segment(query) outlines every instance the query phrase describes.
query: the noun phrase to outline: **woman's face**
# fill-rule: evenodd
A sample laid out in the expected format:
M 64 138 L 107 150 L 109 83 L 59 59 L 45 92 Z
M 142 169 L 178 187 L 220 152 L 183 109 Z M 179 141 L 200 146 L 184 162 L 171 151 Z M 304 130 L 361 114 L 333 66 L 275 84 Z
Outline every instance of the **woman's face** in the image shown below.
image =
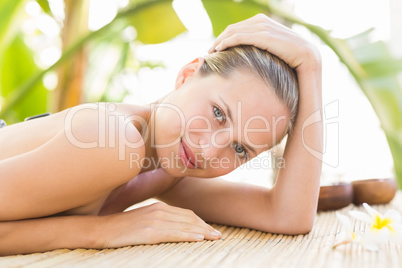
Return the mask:
M 209 75 L 202 78 L 196 69 L 194 73 L 185 74 L 177 85 L 177 89 L 165 98 L 156 111 L 153 129 L 151 136 L 151 146 L 156 146 L 156 150 L 161 167 L 168 173 L 174 176 L 214 177 L 226 174 L 273 146 L 285 130 L 288 120 L 288 114 L 287 110 L 274 93 L 261 79 L 247 71 L 235 71 L 227 80 L 217 75 Z

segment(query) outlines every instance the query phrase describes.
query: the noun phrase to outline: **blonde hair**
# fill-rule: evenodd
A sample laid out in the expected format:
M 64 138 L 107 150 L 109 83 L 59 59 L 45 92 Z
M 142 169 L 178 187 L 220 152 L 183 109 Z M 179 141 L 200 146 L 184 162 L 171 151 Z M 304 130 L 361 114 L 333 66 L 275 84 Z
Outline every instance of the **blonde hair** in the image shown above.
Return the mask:
M 204 57 L 204 63 L 200 70 L 201 75 L 217 74 L 227 79 L 233 71 L 241 69 L 246 69 L 256 73 L 268 86 L 272 88 L 277 96 L 289 111 L 289 121 L 284 133 L 277 142 L 279 143 L 286 134 L 291 135 L 297 115 L 298 107 L 298 82 L 295 70 L 289 67 L 285 62 L 274 55 L 264 50 L 259 49 L 253 46 L 244 45 L 233 47 L 223 51 L 210 54 Z

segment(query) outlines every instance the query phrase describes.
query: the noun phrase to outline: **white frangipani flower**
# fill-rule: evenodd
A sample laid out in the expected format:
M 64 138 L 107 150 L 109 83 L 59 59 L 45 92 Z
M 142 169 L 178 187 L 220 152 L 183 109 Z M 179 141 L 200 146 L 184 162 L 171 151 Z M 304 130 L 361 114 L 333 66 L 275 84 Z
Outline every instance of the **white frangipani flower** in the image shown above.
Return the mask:
M 374 209 L 366 203 L 363 203 L 363 207 L 367 210 L 367 214 L 359 211 L 350 211 L 349 214 L 356 219 L 361 220 L 369 224 L 368 232 L 370 237 L 376 240 L 378 244 L 389 242 L 387 241 L 401 242 L 402 234 L 402 218 L 401 213 L 393 209 L 389 210 L 383 215 Z
M 356 241 L 358 240 L 356 235 L 353 229 L 352 223 L 348 217 L 338 212 L 336 212 L 336 215 L 341 222 L 342 225 L 346 232 L 346 240 L 351 241 Z
M 349 214 L 354 218 L 362 221 L 368 224 L 369 226 L 363 235 L 356 235 L 354 231 L 350 220 L 344 215 L 337 212 L 336 215 L 341 222 L 348 235 L 346 240 L 334 246 L 334 248 L 342 244 L 351 243 L 357 243 L 372 251 L 378 250 L 380 245 L 389 242 L 393 242 L 402 243 L 402 218 L 401 213 L 393 209 L 389 210 L 383 215 L 371 207 L 366 203 L 362 204 L 368 213 L 357 211 L 350 211 Z
M 335 213 L 337 217 L 340 221 L 345 232 L 345 236 L 343 241 L 337 244 L 332 247 L 334 249 L 339 246 L 345 244 L 352 243 L 361 244 L 362 240 L 362 235 L 360 234 L 356 234 L 354 230 L 353 231 L 353 226 L 351 220 L 346 216 L 338 212 Z

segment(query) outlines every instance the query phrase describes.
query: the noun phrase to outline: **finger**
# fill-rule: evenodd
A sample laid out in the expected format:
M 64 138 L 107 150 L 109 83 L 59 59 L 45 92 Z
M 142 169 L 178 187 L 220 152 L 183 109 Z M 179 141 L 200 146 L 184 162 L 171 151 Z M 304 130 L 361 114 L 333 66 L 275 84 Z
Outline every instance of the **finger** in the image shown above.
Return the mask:
M 166 211 L 168 210 L 160 211 L 156 211 L 156 215 L 152 217 L 158 221 L 153 221 L 154 226 L 159 229 L 176 229 L 182 231 L 189 232 L 197 234 L 202 234 L 206 239 L 210 239 L 212 240 L 221 238 L 221 233 L 208 224 L 200 218 L 193 212 L 190 210 L 182 209 L 178 208 L 174 208 L 173 211 Z M 181 214 L 176 213 L 178 210 Z
M 142 234 L 145 238 L 144 239 L 149 243 L 172 242 L 195 241 L 201 241 L 205 239 L 212 240 L 216 240 L 222 237 L 222 234 L 218 231 L 214 229 L 212 231 L 207 228 L 204 228 L 193 224 L 174 221 L 160 220 L 156 221 L 148 222 L 142 227 L 145 227 Z
M 182 224 L 178 224 L 178 228 L 183 231 L 190 232 L 197 234 L 201 234 L 207 239 L 213 240 L 221 238 L 222 234 L 217 230 L 212 228 L 212 231 L 211 229 L 198 226 L 190 224 L 184 223 L 180 223 Z
M 156 237 L 158 238 L 157 243 L 166 242 L 199 242 L 204 240 L 205 239 L 204 235 L 195 233 L 182 231 L 178 230 L 162 230 L 164 231 L 156 232 Z
M 218 231 L 214 232 L 209 232 L 205 230 L 197 230 L 197 228 L 192 228 L 188 231 L 186 230 L 178 229 L 174 227 L 170 229 L 159 229 L 154 232 L 155 238 L 159 240 L 158 242 L 191 242 L 202 241 L 206 239 L 209 240 L 216 240 L 221 238 L 221 234 Z
M 272 22 L 276 22 L 267 16 L 263 14 L 258 14 L 254 16 L 243 21 L 238 22 L 230 25 L 226 27 L 224 31 L 218 36 L 209 51 L 211 53 L 216 51 L 215 49 L 223 39 L 224 39 L 235 33 L 239 33 L 243 32 L 243 33 L 251 31 L 254 31 L 258 24 L 262 25 L 268 25 Z
M 167 205 L 163 203 L 158 203 L 160 204 L 155 204 L 151 205 L 151 209 L 153 209 L 152 213 L 154 213 L 153 217 L 159 219 L 168 221 L 177 222 L 190 223 L 212 231 L 213 227 L 208 224 L 198 216 L 194 212 L 190 210 L 172 206 Z
M 216 51 L 222 51 L 230 47 L 240 45 L 251 45 L 267 51 L 283 60 L 292 68 L 297 68 L 301 63 L 297 55 L 301 55 L 303 52 L 303 46 L 301 45 L 304 41 L 299 37 L 294 34 L 283 34 L 283 32 L 279 32 L 275 31 L 270 32 L 264 31 L 266 32 L 244 33 L 238 33 L 231 36 L 225 39 L 216 47 Z
M 254 32 L 252 33 L 237 33 L 230 36 L 222 40 L 215 48 L 216 52 L 222 51 L 230 47 L 236 46 L 239 45 L 252 45 L 264 50 L 268 50 L 269 39 L 270 40 L 271 39 L 268 32 Z
M 205 228 L 198 226 L 186 223 L 183 223 L 171 222 L 169 223 L 165 223 L 168 230 L 179 230 L 181 231 L 190 233 L 203 235 L 205 239 L 214 240 L 221 238 L 222 235 L 218 230 L 214 229 L 210 230 L 209 228 Z
M 271 19 L 265 15 L 259 14 L 249 19 L 229 26 L 217 37 L 212 46 L 208 52 L 212 53 L 216 51 L 221 51 L 231 46 L 221 45 L 222 42 L 227 39 L 232 37 L 237 34 L 258 33 L 262 34 L 267 33 L 277 34 L 279 33 L 283 34 L 285 33 L 293 35 L 294 33 L 291 29 L 283 25 L 276 21 Z M 253 45 L 246 41 L 250 40 L 246 38 L 237 43 L 235 42 L 230 45 L 232 46 L 241 45 Z M 248 37 L 253 39 L 253 36 Z
M 260 31 L 263 26 L 264 25 L 255 25 L 255 27 L 251 27 L 243 24 L 238 26 L 230 25 L 232 26 L 226 28 L 216 39 L 211 47 L 209 51 L 211 53 L 217 51 L 216 47 L 221 43 L 222 43 L 222 41 L 227 39 L 234 35 L 239 34 L 249 34 L 254 33 Z
M 205 232 L 210 232 L 214 231 L 214 228 L 199 217 L 193 212 L 192 211 L 184 214 L 178 214 L 172 213 L 164 219 L 174 222 L 179 223 L 186 225 L 190 225 L 201 230 L 201 229 L 207 231 Z
M 252 27 L 243 27 L 231 30 L 223 34 L 222 37 L 217 40 L 216 43 L 215 51 L 221 51 L 230 47 L 240 45 L 253 45 L 262 49 L 267 49 L 269 44 L 272 42 L 281 43 L 287 42 L 291 39 L 300 39 L 300 37 L 290 29 L 263 24 L 259 24 Z

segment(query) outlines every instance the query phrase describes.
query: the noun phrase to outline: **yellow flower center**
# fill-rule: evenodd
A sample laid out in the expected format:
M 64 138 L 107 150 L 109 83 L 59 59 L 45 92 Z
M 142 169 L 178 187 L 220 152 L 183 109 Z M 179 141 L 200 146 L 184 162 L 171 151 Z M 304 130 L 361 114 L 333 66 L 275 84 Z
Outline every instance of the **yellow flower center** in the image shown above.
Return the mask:
M 352 230 L 351 235 L 353 240 L 357 240 L 357 238 L 354 232 Z
M 377 213 L 374 218 L 374 221 L 372 226 L 370 227 L 374 230 L 378 231 L 382 229 L 383 228 L 387 228 L 391 231 L 393 231 L 394 230 L 391 225 L 392 222 L 393 224 L 393 220 L 389 218 L 381 218 Z

